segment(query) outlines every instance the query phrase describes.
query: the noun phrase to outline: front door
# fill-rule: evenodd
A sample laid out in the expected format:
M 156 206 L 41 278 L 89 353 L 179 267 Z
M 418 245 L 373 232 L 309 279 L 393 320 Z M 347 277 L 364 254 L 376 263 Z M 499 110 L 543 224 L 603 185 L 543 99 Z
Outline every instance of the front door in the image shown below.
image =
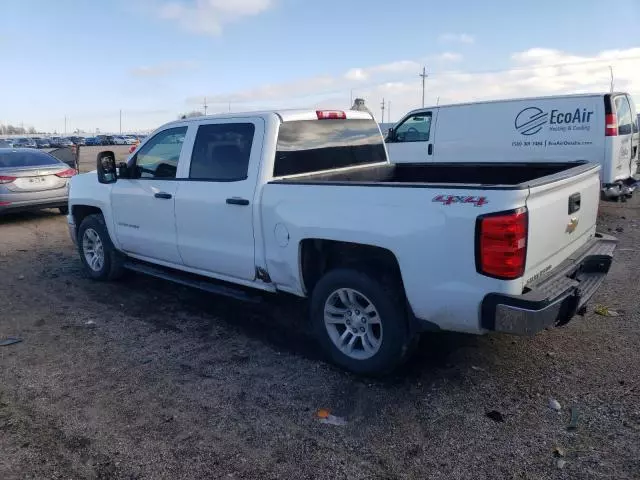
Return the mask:
M 434 111 L 422 111 L 410 115 L 394 127 L 392 137 L 387 139 L 387 147 L 390 163 L 428 163 L 433 162 L 433 139 Z
M 121 248 L 126 252 L 178 265 L 182 264 L 177 245 L 175 217 L 175 200 L 178 187 L 176 175 L 187 127 L 181 126 L 163 130 L 146 142 L 129 162 L 129 178 L 120 178 L 113 186 L 111 196 L 116 235 Z
M 256 272 L 255 262 L 254 219 L 260 215 L 259 205 L 254 205 L 254 196 L 262 151 L 264 120 L 255 118 L 236 118 L 199 124 L 195 138 L 187 180 L 182 180 L 176 199 L 176 216 L 179 250 L 186 266 L 205 271 L 224 277 L 246 280 L 254 280 Z

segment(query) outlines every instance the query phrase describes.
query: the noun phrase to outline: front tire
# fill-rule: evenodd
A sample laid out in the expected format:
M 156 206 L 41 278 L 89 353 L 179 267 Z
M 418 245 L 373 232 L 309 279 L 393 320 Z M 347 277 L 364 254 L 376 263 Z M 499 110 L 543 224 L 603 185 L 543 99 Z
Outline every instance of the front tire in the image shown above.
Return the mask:
M 89 277 L 95 280 L 105 281 L 106 280 L 114 280 L 122 276 L 124 270 L 123 266 L 124 260 L 123 254 L 116 250 L 110 238 L 103 216 L 100 214 L 93 214 L 86 217 L 82 222 L 78 231 L 78 248 L 83 265 Z
M 380 274 L 373 275 L 359 270 L 345 268 L 331 271 L 321 278 L 313 291 L 311 303 L 311 316 L 316 337 L 324 350 L 334 363 L 354 373 L 368 375 L 382 375 L 390 372 L 401 364 L 406 358 L 411 342 L 411 336 L 408 329 L 404 295 L 399 281 Z

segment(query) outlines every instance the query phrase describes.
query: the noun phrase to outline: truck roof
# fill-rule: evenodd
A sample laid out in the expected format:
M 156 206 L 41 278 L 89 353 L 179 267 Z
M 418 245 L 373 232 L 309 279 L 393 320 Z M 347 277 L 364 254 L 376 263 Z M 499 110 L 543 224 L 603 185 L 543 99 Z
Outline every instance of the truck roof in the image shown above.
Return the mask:
M 275 110 L 255 111 L 241 112 L 223 113 L 211 115 L 192 117 L 184 119 L 179 119 L 165 124 L 168 125 L 175 123 L 192 122 L 197 122 L 210 119 L 227 119 L 251 117 L 259 117 L 266 118 L 275 115 L 279 117 L 284 122 L 290 121 L 311 120 L 318 120 L 317 111 L 337 111 L 346 113 L 346 119 L 373 119 L 372 115 L 368 112 L 350 110 L 346 109 L 284 109 L 282 110 Z
M 472 105 L 498 103 L 503 103 L 524 101 L 547 100 L 551 99 L 570 98 L 604 97 L 604 95 L 617 95 L 622 94 L 629 95 L 625 92 L 595 92 L 593 93 L 570 94 L 527 97 L 489 100 L 437 105 L 427 106 L 415 109 L 407 113 L 407 115 L 422 111 L 436 108 L 465 106 Z

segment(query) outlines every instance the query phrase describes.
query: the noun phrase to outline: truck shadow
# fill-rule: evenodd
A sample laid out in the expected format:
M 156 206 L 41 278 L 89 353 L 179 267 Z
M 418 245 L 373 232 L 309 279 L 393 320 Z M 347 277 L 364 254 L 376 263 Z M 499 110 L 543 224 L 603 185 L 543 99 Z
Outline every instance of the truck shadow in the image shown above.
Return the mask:
M 193 335 L 201 341 L 211 341 L 237 333 L 251 339 L 265 343 L 277 351 L 303 357 L 309 360 L 330 364 L 313 337 L 308 320 L 308 306 L 306 301 L 292 296 L 276 296 L 265 294 L 261 303 L 251 304 L 185 287 L 155 278 L 131 273 L 123 282 L 106 286 L 113 291 L 111 295 L 105 295 L 103 290 L 96 291 L 93 283 L 87 280 L 88 294 L 101 303 L 117 301 L 127 314 L 135 317 L 161 331 L 173 332 L 185 335 Z M 450 356 L 460 348 L 477 347 L 477 336 L 445 332 L 423 334 L 410 359 L 392 375 L 381 380 L 382 384 L 393 385 L 417 379 L 432 370 L 445 371 L 451 367 Z M 337 373 L 348 375 L 337 367 L 329 366 Z
M 57 217 L 64 218 L 58 211 L 57 209 L 43 209 L 45 210 L 28 211 L 12 213 L 7 213 L 0 215 L 0 226 L 7 225 L 19 225 L 25 223 L 29 223 L 44 219 Z

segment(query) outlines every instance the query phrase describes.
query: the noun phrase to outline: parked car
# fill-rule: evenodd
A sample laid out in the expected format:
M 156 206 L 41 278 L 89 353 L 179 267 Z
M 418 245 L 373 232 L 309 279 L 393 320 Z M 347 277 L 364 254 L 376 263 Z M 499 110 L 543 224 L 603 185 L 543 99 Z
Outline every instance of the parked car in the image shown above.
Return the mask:
M 70 178 L 75 175 L 76 171 L 50 154 L 42 151 L 34 150 L 20 150 L 0 148 L 0 214 L 10 212 L 48 208 L 58 208 L 63 215 L 68 213 L 68 183 Z
M 30 138 L 22 137 L 18 138 L 13 139 L 13 147 L 16 148 L 37 148 L 37 146 L 34 140 Z
M 64 137 L 57 140 L 57 145 L 55 145 L 59 148 L 69 147 L 73 147 L 74 145 L 74 143 L 68 138 Z
M 582 162 L 477 164 L 469 151 L 469 163 L 406 165 L 390 165 L 378 126 L 368 112 L 311 110 L 212 116 L 180 120 L 161 127 L 118 169 L 113 151 L 99 153 L 96 172 L 76 176 L 71 184 L 69 227 L 87 274 L 97 280 L 116 279 L 126 268 L 241 299 L 255 299 L 248 287 L 266 292 L 285 292 L 310 299 L 311 323 L 321 346 L 336 363 L 354 372 L 372 374 L 389 371 L 401 362 L 421 330 L 449 330 L 480 334 L 492 331 L 527 334 L 565 323 L 583 308 L 608 273 L 616 239 L 596 233 L 600 166 Z M 186 134 L 194 142 L 178 143 Z
M 60 137 L 54 136 L 49 139 L 50 147 L 53 148 L 57 148 L 61 146 L 60 143 L 62 139 L 62 137 Z
M 386 139 L 390 162 L 395 163 L 449 163 L 468 162 L 470 151 L 476 163 L 515 162 L 565 162 L 569 159 L 580 159 L 600 164 L 602 168 L 600 173 L 603 194 L 609 198 L 634 193 L 640 138 L 635 105 L 632 97 L 625 93 L 605 93 L 598 94 L 569 95 L 492 101 L 422 108 L 408 113 L 390 131 Z
M 88 146 L 93 146 L 100 145 L 99 141 L 97 137 L 86 137 L 85 140 L 85 145 Z
M 51 145 L 50 144 L 49 140 L 45 138 L 36 138 L 34 140 L 36 144 L 37 148 L 50 148 Z
M 12 139 L 0 139 L 0 148 L 13 148 L 13 143 Z
M 98 140 L 99 144 L 104 146 L 115 145 L 114 137 L 109 135 L 99 135 L 96 137 Z
M 75 145 L 78 146 L 82 146 L 86 144 L 85 139 L 84 137 L 78 136 L 72 136 L 67 138 Z
M 128 135 L 123 137 L 125 144 L 129 145 L 133 145 L 137 143 L 138 141 L 137 137 L 136 137 L 132 135 Z
M 124 137 L 120 136 L 114 136 L 113 139 L 113 144 L 116 145 L 126 145 L 127 143 Z

